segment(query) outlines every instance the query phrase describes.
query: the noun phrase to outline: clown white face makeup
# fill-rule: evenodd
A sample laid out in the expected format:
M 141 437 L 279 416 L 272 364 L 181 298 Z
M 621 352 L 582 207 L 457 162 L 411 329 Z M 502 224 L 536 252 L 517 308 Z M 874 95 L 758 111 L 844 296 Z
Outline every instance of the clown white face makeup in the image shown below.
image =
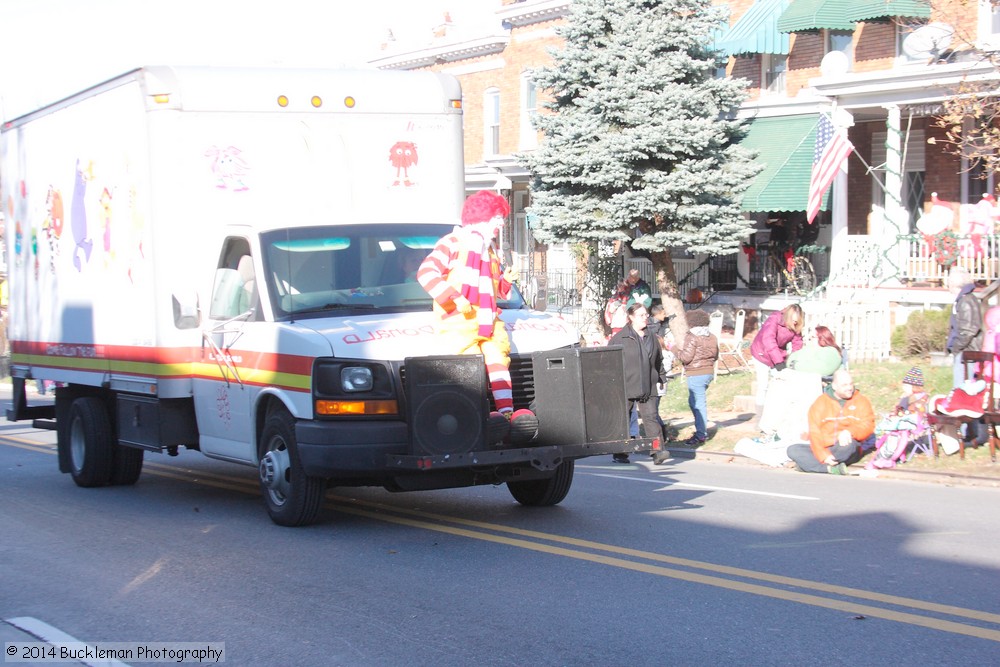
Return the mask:
M 495 216 L 485 224 L 489 225 L 490 231 L 493 238 L 498 238 L 501 230 L 504 224 L 504 218 L 500 216 Z
M 496 216 L 488 221 L 478 223 L 471 225 L 467 225 L 468 228 L 474 231 L 485 239 L 497 239 L 504 223 L 504 218 L 500 216 Z

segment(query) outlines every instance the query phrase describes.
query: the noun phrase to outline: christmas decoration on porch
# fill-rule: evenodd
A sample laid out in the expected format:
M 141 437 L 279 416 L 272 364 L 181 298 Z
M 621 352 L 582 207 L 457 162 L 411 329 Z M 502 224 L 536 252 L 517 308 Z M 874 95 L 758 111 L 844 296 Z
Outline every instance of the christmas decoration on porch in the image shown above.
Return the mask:
M 958 242 L 958 235 L 949 230 L 945 230 L 935 235 L 924 235 L 924 239 L 931 251 L 936 262 L 945 269 L 949 268 L 957 261 L 959 249 Z

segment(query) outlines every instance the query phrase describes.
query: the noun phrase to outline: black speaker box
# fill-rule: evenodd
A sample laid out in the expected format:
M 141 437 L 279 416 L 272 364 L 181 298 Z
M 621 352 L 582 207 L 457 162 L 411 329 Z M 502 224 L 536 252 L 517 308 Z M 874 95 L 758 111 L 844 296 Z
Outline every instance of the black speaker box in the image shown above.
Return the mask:
M 621 347 L 576 348 L 536 352 L 532 357 L 535 397 L 535 410 L 539 423 L 539 433 L 536 442 L 541 445 L 590 443 L 628 439 L 628 427 L 624 375 L 624 360 Z
M 420 456 L 464 453 L 484 449 L 486 442 L 486 425 L 489 409 L 485 364 L 482 355 L 456 355 L 450 356 L 413 357 L 404 360 L 405 368 L 408 423 L 410 427 L 411 454 Z

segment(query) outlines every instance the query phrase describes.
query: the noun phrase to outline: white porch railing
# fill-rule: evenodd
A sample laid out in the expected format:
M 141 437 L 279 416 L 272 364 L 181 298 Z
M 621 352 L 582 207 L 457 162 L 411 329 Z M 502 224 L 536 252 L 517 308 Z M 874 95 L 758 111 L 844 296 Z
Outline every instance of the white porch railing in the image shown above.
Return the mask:
M 994 281 L 998 276 L 998 258 L 1000 258 L 1000 236 L 995 235 L 981 236 L 976 239 L 967 235 L 958 237 L 956 248 L 954 265 L 967 269 L 975 280 Z M 915 281 L 943 281 L 949 270 L 943 267 L 933 246 L 922 237 L 910 236 L 901 238 L 900 242 L 906 262 L 903 269 L 907 279 Z
M 1000 276 L 1000 235 L 984 235 L 977 239 L 959 235 L 955 244 L 954 261 L 949 267 L 939 261 L 939 251 L 923 237 L 918 235 L 900 236 L 894 246 L 882 248 L 876 238 L 868 235 L 851 235 L 846 238 L 844 262 L 840 268 L 834 267 L 830 280 L 831 284 L 838 286 L 850 286 L 873 287 L 894 279 L 902 283 L 923 282 L 943 284 L 952 266 L 967 268 L 974 280 L 992 282 Z

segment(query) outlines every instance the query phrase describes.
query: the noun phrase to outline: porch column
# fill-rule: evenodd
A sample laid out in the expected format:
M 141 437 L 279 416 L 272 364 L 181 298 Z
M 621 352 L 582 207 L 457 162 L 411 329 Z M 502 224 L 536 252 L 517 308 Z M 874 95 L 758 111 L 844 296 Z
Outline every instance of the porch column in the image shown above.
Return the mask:
M 839 279 L 847 278 L 853 269 L 848 265 L 850 258 L 849 248 L 847 247 L 848 227 L 848 167 L 851 159 L 847 159 L 835 175 L 831 197 L 831 213 L 830 276 L 831 284 L 836 285 Z M 841 108 L 836 108 L 831 116 L 835 128 L 848 128 L 853 126 L 853 115 Z
M 873 272 L 875 284 L 898 286 L 900 284 L 901 270 L 897 236 L 903 233 L 907 226 L 907 213 L 902 202 L 902 176 L 903 170 L 901 120 L 901 112 L 898 105 L 893 104 L 884 106 L 887 112 L 886 129 L 885 198 L 884 219 L 880 220 L 873 216 L 873 228 L 868 231 L 878 251 Z

